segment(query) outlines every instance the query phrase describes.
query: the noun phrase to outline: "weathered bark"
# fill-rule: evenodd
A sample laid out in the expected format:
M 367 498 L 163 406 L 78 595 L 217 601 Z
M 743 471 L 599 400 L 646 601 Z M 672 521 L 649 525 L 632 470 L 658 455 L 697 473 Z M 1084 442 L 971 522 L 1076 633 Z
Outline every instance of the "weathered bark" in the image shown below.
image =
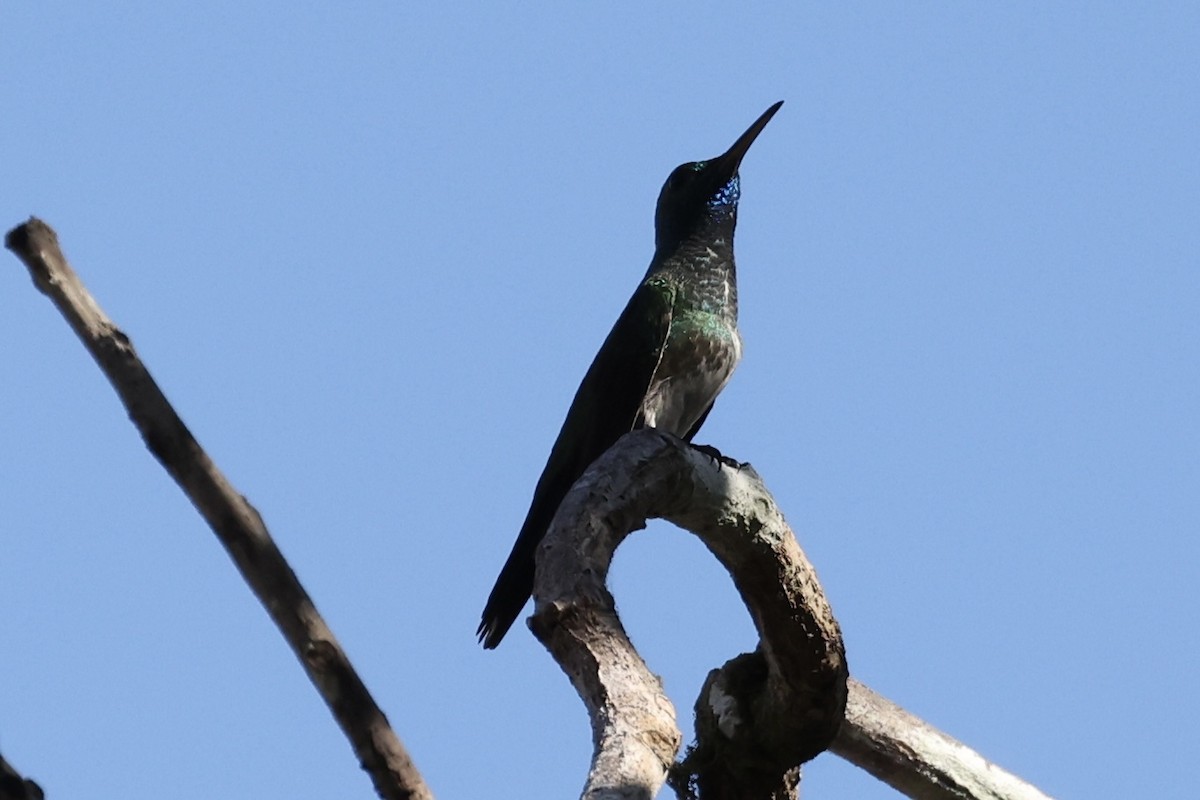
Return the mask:
M 864 769 L 909 797 L 921 800 L 1050 800 L 1040 790 L 993 764 L 971 749 L 910 714 L 860 683 L 852 680 L 845 720 L 830 750 L 850 762 Z
M 840 632 L 812 569 L 775 504 L 752 468 L 719 460 L 675 438 L 644 429 L 627 435 L 593 464 L 567 495 L 538 553 L 533 630 L 569 675 L 590 711 L 596 750 L 584 797 L 651 797 L 661 787 L 680 739 L 671 704 L 624 634 L 604 582 L 614 550 L 628 532 L 643 526 L 648 517 L 662 517 L 698 535 L 730 572 L 760 634 L 760 650 L 730 663 L 755 665 L 749 670 L 727 667 L 708 682 L 700 700 L 698 742 L 671 780 L 679 789 L 693 783 L 705 798 L 794 796 L 798 765 L 825 750 L 838 730 L 846 698 L 846 667 Z
M 571 679 L 590 712 L 595 750 L 584 798 L 653 798 L 668 774 L 675 791 L 685 797 L 783 800 L 797 796 L 799 765 L 827 748 L 909 796 L 923 800 L 1048 800 L 1045 794 L 847 677 L 840 632 L 815 575 L 759 477 L 747 466 L 719 461 L 673 437 L 646 430 L 627 434 L 597 461 L 571 489 L 539 550 L 532 628 Z M 672 705 L 625 635 L 605 582 L 615 547 L 650 517 L 663 517 L 697 534 L 731 573 L 760 634 L 760 647 L 711 672 L 696 703 L 697 740 L 684 761 L 671 765 L 681 739 Z
M 53 301 L 111 382 L 146 444 L 212 528 L 241 573 L 284 636 L 351 743 L 364 769 L 368 772 L 379 795 L 388 800 L 425 800 L 433 798 L 408 754 L 268 532 L 260 515 L 223 475 L 191 434 L 136 354 L 128 337 L 106 316 L 62 255 L 55 232 L 41 220 L 34 218 L 8 232 L 4 244 L 26 264 L 36 287 Z

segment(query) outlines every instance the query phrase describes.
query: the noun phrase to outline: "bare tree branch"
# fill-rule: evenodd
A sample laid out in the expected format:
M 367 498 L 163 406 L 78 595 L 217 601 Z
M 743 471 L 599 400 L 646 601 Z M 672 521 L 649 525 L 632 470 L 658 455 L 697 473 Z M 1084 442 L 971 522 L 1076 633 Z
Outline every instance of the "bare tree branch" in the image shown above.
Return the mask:
M 845 720 L 830 750 L 850 762 L 864 769 L 909 797 L 921 800 L 1049 800 L 1048 796 L 1036 788 L 988 761 L 976 752 L 917 718 L 860 683 L 852 680 Z
M 910 797 L 925 800 L 1048 800 L 1046 795 L 853 680 L 847 680 L 840 632 L 816 577 L 769 494 L 752 468 L 720 462 L 674 438 L 644 429 L 624 436 L 590 468 L 567 495 L 538 553 L 533 630 L 571 678 L 589 710 L 596 748 L 584 798 L 651 798 L 659 790 L 669 769 L 672 784 L 681 795 L 714 798 L 793 798 L 797 791 L 800 764 L 827 748 Z M 613 552 L 629 531 L 640 529 L 651 516 L 663 517 L 698 535 L 731 573 L 760 633 L 760 647 L 711 672 L 696 703 L 697 743 L 684 761 L 670 766 L 680 738 L 672 705 L 624 633 L 605 583 Z
M 364 769 L 368 772 L 379 795 L 388 800 L 425 800 L 433 798 L 408 754 L 271 537 L 260 515 L 220 472 L 183 423 L 136 354 L 128 337 L 106 316 L 62 255 L 55 232 L 39 219 L 34 218 L 8 232 L 4 244 L 26 264 L 36 287 L 53 301 L 109 379 L 149 448 L 207 521 L 254 592 L 284 636 L 351 743 Z
M 685 795 L 698 789 L 705 798 L 794 797 L 800 764 L 828 748 L 911 797 L 932 800 L 1048 800 L 1046 795 L 848 677 L 840 632 L 815 576 L 777 507 L 752 468 L 716 460 L 672 437 L 641 430 L 624 437 L 586 472 L 564 501 L 539 552 L 533 630 L 567 672 L 590 710 L 596 748 L 584 798 L 652 798 L 671 770 L 675 788 Z M 52 229 L 33 218 L 9 232 L 4 243 L 25 262 L 37 288 L 51 298 L 109 378 L 146 443 L 206 519 L 287 640 L 345 732 L 382 798 L 433 798 L 401 744 L 268 533 L 258 512 L 231 486 L 188 431 L 136 355 L 129 340 L 100 309 L 63 257 Z M 664 517 L 698 535 L 731 573 L 760 633 L 760 649 L 736 658 L 711 673 L 697 702 L 697 744 L 682 763 L 671 766 L 681 740 L 672 705 L 625 635 L 604 582 L 612 555 L 622 539 L 652 516 Z M 0 800 L 42 800 L 42 791 L 0 758 Z
M 570 676 L 591 714 L 596 750 L 584 797 L 651 797 L 661 786 L 680 738 L 669 701 L 624 634 L 604 582 L 614 550 L 629 531 L 643 527 L 648 516 L 663 517 L 697 534 L 730 572 L 760 634 L 759 652 L 737 659 L 709 680 L 698 704 L 702 709 L 697 745 L 683 765 L 705 797 L 771 797 L 794 790 L 798 765 L 823 751 L 837 733 L 846 700 L 846 668 L 840 632 L 814 573 L 776 506 L 751 467 L 721 462 L 673 437 L 645 429 L 626 435 L 590 467 L 566 497 L 538 553 L 533 630 Z
M 0 800 L 44 800 L 44 792 L 38 784 L 20 775 L 4 758 L 0 755 Z

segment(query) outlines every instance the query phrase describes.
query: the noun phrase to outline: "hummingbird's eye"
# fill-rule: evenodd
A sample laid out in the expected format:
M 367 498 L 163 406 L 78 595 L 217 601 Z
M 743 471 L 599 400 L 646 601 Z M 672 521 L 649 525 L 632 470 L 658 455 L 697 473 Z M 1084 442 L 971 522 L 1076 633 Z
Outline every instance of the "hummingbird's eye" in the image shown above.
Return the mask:
M 678 167 L 669 177 L 667 183 L 667 188 L 672 191 L 678 190 L 685 185 L 691 173 L 684 167 Z
M 704 166 L 703 162 L 695 162 L 681 165 L 674 170 L 669 177 L 667 183 L 668 190 L 672 191 L 676 191 L 688 185 Z

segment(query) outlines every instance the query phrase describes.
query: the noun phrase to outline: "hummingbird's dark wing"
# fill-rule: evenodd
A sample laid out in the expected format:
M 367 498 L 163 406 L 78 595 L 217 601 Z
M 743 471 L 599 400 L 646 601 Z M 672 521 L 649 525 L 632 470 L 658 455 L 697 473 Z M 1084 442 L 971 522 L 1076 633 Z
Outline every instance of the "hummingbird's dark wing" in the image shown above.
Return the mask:
M 713 403 L 710 403 L 683 438 L 685 441 L 690 442 L 702 426 L 713 407 Z
M 644 281 L 635 291 L 591 364 L 575 396 L 538 483 L 522 529 L 488 599 L 477 633 L 485 648 L 496 648 L 531 595 L 534 577 L 534 554 L 566 493 L 587 468 L 622 435 L 634 428 L 653 376 L 663 353 L 671 321 L 676 289 L 667 281 L 657 277 Z

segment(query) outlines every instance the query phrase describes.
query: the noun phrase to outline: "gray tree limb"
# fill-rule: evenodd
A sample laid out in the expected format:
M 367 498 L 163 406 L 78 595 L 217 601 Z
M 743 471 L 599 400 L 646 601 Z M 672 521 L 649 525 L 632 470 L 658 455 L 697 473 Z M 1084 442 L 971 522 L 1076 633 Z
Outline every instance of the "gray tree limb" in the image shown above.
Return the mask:
M 759 651 L 736 659 L 710 678 L 701 697 L 697 745 L 672 778 L 678 790 L 698 789 L 704 798 L 793 796 L 800 764 L 826 749 L 839 728 L 846 699 L 847 672 L 840 632 L 816 577 L 779 510 L 752 468 L 717 460 L 675 438 L 644 429 L 626 435 L 590 467 L 565 498 L 538 553 L 533 630 L 570 677 L 591 713 L 595 751 L 584 798 L 650 798 L 661 788 L 681 739 L 669 700 L 624 633 L 604 582 L 614 550 L 628 532 L 642 527 L 648 517 L 662 517 L 696 534 L 729 570 L 760 634 Z
M 994 764 L 966 746 L 919 719 L 857 681 L 851 680 L 846 719 L 829 750 L 864 769 L 907 796 L 921 800 L 1050 800 L 1040 790 Z
M 99 307 L 63 255 L 53 229 L 33 217 L 7 233 L 4 244 L 26 264 L 35 286 L 52 300 L 110 381 L 150 450 L 201 513 L 287 641 L 348 739 L 381 798 L 388 800 L 432 800 L 432 796 L 408 754 L 268 532 L 260 514 L 226 479 L 184 424 L 137 355 L 129 339 Z
M 780 800 L 797 796 L 799 765 L 828 748 L 912 798 L 924 800 L 1049 800 L 1043 793 L 848 677 L 840 631 L 813 570 L 758 475 L 749 466 L 719 461 L 677 439 L 648 429 L 627 434 L 586 471 L 564 500 L 538 553 L 531 628 L 567 673 L 590 712 L 595 750 L 583 798 L 651 799 L 667 778 L 681 796 Z M 696 534 L 730 572 L 760 635 L 758 651 L 737 657 L 709 675 L 696 703 L 697 743 L 683 761 L 672 765 L 681 738 L 673 706 L 626 636 L 605 583 L 615 547 L 649 517 L 663 517 Z

